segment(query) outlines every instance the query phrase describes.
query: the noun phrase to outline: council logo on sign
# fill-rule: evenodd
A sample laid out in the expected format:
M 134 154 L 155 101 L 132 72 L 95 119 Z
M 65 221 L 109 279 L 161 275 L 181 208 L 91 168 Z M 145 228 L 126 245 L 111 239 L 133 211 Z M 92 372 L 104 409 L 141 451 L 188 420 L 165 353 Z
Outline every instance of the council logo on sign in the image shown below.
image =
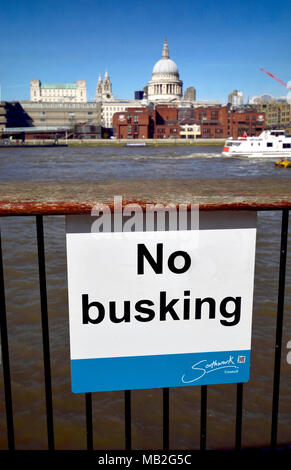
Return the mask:
M 198 238 L 195 230 L 174 231 L 136 231 L 112 233 L 91 231 L 92 221 L 89 216 L 67 216 L 67 245 L 71 366 L 72 391 L 78 393 L 97 391 L 121 390 L 224 383 L 245 382 L 249 379 L 256 226 L 256 216 L 253 212 L 228 213 L 206 213 L 200 216 Z

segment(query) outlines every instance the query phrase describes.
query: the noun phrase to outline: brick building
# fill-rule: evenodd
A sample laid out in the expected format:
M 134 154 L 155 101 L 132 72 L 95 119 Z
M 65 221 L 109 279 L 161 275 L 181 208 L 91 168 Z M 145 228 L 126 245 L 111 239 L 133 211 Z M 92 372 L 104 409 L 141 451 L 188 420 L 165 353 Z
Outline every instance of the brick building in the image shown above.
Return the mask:
M 180 138 L 195 138 L 224 139 L 230 136 L 236 138 L 244 135 L 245 133 L 250 136 L 259 135 L 264 129 L 264 113 L 258 112 L 254 107 L 243 107 L 232 109 L 231 106 L 203 106 L 195 108 L 178 108 L 177 106 L 162 104 L 164 105 L 156 105 L 152 111 L 148 107 L 138 108 L 130 108 L 125 112 L 116 113 L 113 118 L 114 136 L 120 139 L 131 138 L 136 138 L 140 139 L 147 138 L 163 139 Z M 187 131 L 192 128 L 191 132 Z
M 180 108 L 178 114 L 179 126 L 192 124 L 200 126 L 200 138 L 226 138 L 230 136 L 236 138 L 245 134 L 251 136 L 260 134 L 264 128 L 264 114 L 258 112 L 254 107 L 231 109 L 231 106 L 215 106 L 213 107 Z
M 153 111 L 154 133 L 153 137 L 157 139 L 164 138 L 179 138 L 179 130 L 180 130 L 178 122 L 178 108 L 170 105 L 157 105 Z
M 228 128 L 228 108 L 226 107 L 214 106 L 216 107 L 201 107 L 195 108 L 195 123 L 200 125 L 200 138 L 223 138 L 227 136 Z
M 248 136 L 256 136 L 260 134 L 264 130 L 265 126 L 265 114 L 257 111 L 255 108 L 239 108 L 231 111 L 230 128 L 230 133 L 229 135 L 235 138 L 243 136 L 245 132 Z
M 169 138 L 179 138 L 178 111 L 177 107 L 166 105 L 156 105 L 155 109 L 151 110 L 149 107 L 135 108 L 128 108 L 126 111 L 113 114 L 113 133 L 116 138 L 121 139 L 128 139 Z
M 153 137 L 153 121 L 150 109 L 145 107 L 141 108 L 129 108 L 123 112 L 118 112 L 113 115 L 113 134 L 116 138 L 121 139 L 147 139 Z

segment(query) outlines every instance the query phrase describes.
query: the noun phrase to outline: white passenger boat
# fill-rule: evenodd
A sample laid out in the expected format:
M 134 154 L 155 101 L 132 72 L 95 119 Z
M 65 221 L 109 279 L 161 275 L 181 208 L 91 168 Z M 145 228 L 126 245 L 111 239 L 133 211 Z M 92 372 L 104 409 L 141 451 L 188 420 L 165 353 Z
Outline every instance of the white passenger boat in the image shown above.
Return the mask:
M 249 137 L 245 135 L 236 139 L 230 138 L 226 139 L 222 154 L 222 155 L 231 157 L 236 156 L 241 156 L 261 158 L 274 158 L 278 157 L 283 158 L 291 157 L 291 137 L 287 137 L 284 130 L 266 130 L 256 137 Z

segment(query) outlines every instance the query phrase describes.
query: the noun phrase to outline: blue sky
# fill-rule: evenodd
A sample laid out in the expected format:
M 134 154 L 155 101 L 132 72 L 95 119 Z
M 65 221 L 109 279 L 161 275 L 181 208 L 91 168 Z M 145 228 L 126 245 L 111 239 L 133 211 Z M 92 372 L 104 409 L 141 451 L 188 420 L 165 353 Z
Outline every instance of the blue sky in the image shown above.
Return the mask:
M 277 97 L 286 95 L 288 90 L 262 72 L 260 68 L 267 70 L 285 82 L 291 79 L 291 2 L 284 0 L 277 2 L 266 0 L 258 1 L 214 0 L 162 0 L 156 1 L 122 0 L 46 0 L 13 0 L 9 2 L 0 0 L 0 80 L 2 100 L 18 100 L 29 99 L 29 79 L 39 79 L 43 82 L 71 82 L 80 79 L 86 80 L 88 97 L 93 101 L 99 72 L 103 75 L 107 67 L 112 82 L 114 95 L 120 98 L 133 98 L 135 90 L 142 89 L 151 77 L 152 68 L 161 55 L 163 40 L 166 35 L 171 58 L 177 63 L 184 89 L 193 85 L 197 90 L 197 99 L 226 101 L 228 94 L 235 89 L 243 91 L 245 100 L 250 96 L 266 93 Z

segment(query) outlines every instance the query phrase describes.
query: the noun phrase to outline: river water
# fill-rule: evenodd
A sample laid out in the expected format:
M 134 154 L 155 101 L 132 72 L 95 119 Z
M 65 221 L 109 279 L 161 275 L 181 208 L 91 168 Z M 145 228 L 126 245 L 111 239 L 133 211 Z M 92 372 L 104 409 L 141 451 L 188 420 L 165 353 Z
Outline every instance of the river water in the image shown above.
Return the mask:
M 25 181 L 72 180 L 180 178 L 227 178 L 291 176 L 291 171 L 276 168 L 272 161 L 221 158 L 221 147 L 162 146 L 158 147 L 105 147 L 96 147 L 40 149 L 0 149 L 0 182 Z M 16 449 L 47 449 L 40 313 L 35 221 L 34 217 L 2 217 L 1 223 L 11 369 Z M 270 442 L 274 354 L 281 217 L 280 211 L 259 212 L 258 224 L 252 343 L 251 378 L 244 386 L 242 447 L 268 446 Z M 55 437 L 56 449 L 86 449 L 85 406 L 84 396 L 71 394 L 67 292 L 65 232 L 64 216 L 47 216 L 45 220 L 46 258 Z M 199 449 L 200 437 L 200 386 L 170 389 L 170 449 Z M 132 449 L 159 449 L 162 445 L 162 390 L 141 390 L 132 392 Z M 236 385 L 208 386 L 207 431 L 207 449 L 233 448 L 235 432 Z M 94 449 L 124 449 L 124 392 L 93 393 Z M 287 343 L 291 338 L 290 255 L 287 264 L 287 275 L 280 391 L 278 441 L 282 444 L 291 444 L 291 366 L 287 361 Z M 0 375 L 0 449 L 7 449 L 3 379 Z

